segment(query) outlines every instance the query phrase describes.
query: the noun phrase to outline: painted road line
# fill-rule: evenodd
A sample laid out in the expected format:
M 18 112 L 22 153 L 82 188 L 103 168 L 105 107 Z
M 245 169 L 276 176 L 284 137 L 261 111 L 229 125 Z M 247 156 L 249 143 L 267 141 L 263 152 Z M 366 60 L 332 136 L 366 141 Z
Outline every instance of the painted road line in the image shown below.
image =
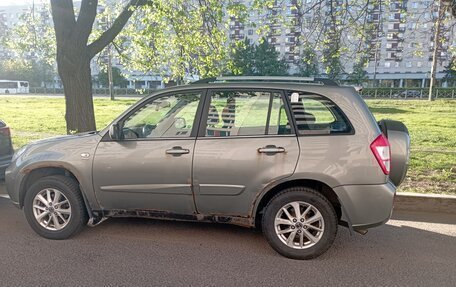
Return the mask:
M 1 194 L 0 193 L 0 197 L 8 199 L 10 199 L 9 195 Z

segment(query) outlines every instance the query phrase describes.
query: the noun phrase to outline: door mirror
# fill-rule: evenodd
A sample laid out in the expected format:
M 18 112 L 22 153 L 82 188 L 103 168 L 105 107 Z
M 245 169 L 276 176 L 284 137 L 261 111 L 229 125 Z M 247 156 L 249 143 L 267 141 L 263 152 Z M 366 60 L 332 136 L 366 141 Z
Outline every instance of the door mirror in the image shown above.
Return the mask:
M 120 140 L 121 138 L 121 134 L 120 127 L 119 123 L 114 123 L 110 126 L 109 131 L 109 135 L 112 140 Z

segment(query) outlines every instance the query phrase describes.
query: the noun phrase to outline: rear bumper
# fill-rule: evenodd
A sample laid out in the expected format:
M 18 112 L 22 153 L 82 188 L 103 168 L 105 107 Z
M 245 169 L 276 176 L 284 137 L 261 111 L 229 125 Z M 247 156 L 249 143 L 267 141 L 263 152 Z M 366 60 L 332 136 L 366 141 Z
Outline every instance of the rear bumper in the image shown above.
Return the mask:
M 394 197 L 396 192 L 396 188 L 392 183 L 388 182 L 389 183 L 378 185 L 351 185 L 341 186 L 334 188 L 335 193 L 337 194 L 343 207 L 343 213 L 341 219 L 347 222 L 355 229 L 366 229 L 381 225 L 385 223 L 390 219 L 393 207 Z

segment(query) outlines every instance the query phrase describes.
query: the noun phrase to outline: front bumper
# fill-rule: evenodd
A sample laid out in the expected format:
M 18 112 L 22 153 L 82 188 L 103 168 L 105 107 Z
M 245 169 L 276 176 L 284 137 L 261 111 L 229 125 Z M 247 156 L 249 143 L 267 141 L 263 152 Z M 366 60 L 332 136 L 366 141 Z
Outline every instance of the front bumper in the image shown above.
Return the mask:
M 18 169 L 16 167 L 15 162 L 12 162 L 8 167 L 5 172 L 5 178 L 6 190 L 10 198 L 14 205 L 15 205 L 20 208 L 19 195 L 19 188 L 21 180 L 21 179 L 18 173 Z
M 342 220 L 348 222 L 355 230 L 360 229 L 366 229 L 384 224 L 390 219 L 393 207 L 394 197 L 396 192 L 396 188 L 392 183 L 388 182 L 389 183 L 378 185 L 351 185 L 339 186 L 333 189 L 338 196 L 343 209 Z
M 12 155 L 9 157 L 8 157 L 0 159 L 0 179 L 3 179 L 5 175 L 5 171 L 11 162 Z

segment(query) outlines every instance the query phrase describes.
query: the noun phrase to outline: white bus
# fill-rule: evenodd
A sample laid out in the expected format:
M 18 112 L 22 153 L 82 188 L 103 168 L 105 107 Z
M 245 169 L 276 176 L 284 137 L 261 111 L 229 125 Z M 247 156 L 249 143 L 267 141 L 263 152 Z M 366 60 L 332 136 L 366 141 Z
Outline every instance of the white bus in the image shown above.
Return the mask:
M 0 80 L 0 94 L 18 94 L 29 93 L 29 82 L 27 81 L 18 81 L 4 80 Z

